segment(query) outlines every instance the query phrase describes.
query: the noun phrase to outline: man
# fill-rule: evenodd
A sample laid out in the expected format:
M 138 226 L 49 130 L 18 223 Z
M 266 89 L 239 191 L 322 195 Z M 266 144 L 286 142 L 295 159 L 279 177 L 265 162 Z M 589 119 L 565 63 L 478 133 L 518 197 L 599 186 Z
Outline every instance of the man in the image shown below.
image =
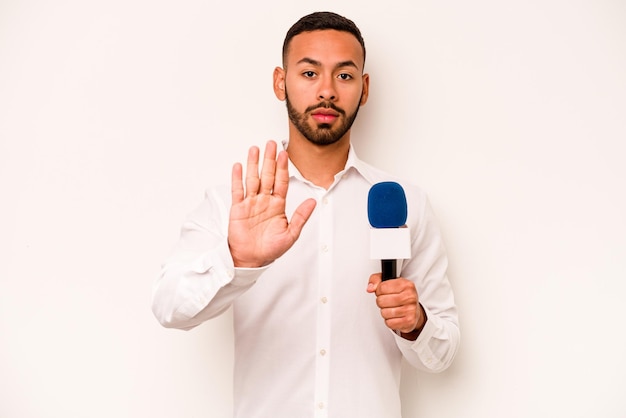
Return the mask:
M 190 329 L 233 307 L 235 340 L 234 407 L 236 417 L 401 417 L 399 388 L 402 357 L 421 370 L 440 372 L 450 365 L 456 353 L 460 337 L 453 293 L 446 275 L 447 259 L 439 230 L 425 194 L 417 187 L 404 183 L 409 209 L 407 225 L 411 233 L 411 258 L 402 261 L 397 279 L 381 281 L 380 261 L 370 259 L 367 196 L 372 185 L 382 181 L 401 181 L 358 160 L 350 143 L 351 128 L 360 106 L 367 102 L 370 78 L 364 73 L 365 47 L 359 29 L 349 19 L 324 11 L 303 17 L 288 31 L 283 48 L 283 67 L 274 69 L 274 90 L 277 98 L 286 102 L 289 119 L 289 138 L 278 152 L 276 142 L 267 142 L 261 163 L 259 148 L 250 148 L 244 177 L 242 164 L 233 165 L 231 192 L 225 187 L 209 189 L 202 204 L 184 223 L 179 244 L 163 268 L 154 290 L 153 311 L 163 326 Z

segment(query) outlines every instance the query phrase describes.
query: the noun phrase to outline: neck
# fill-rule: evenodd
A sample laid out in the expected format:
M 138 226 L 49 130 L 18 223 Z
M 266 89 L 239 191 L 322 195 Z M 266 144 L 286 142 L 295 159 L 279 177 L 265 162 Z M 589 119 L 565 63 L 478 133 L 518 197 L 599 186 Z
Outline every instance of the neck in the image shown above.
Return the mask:
M 305 138 L 298 132 L 290 132 L 288 151 L 289 158 L 298 169 L 303 177 L 320 187 L 327 189 L 333 184 L 335 175 L 344 169 L 348 156 L 350 144 L 350 132 L 347 132 L 340 140 L 333 144 L 321 146 L 312 143 Z

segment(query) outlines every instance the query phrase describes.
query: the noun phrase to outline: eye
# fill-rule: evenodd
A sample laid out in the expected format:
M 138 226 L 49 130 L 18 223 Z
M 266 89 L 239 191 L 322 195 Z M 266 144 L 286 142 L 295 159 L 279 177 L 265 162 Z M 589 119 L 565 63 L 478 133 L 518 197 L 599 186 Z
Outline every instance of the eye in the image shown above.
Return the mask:
M 353 78 L 352 75 L 346 73 L 342 73 L 338 75 L 338 79 L 339 78 L 342 80 L 351 80 Z
M 316 75 L 314 71 L 306 71 L 302 73 L 303 76 L 307 78 L 312 78 Z

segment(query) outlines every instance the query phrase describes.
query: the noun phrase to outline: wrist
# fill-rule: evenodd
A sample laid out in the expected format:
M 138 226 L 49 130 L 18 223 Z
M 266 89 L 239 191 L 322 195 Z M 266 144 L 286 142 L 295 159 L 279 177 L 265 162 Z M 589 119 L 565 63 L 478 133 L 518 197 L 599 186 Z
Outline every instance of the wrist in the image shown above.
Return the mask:
M 427 316 L 424 309 L 420 303 L 418 305 L 421 311 L 420 319 L 413 330 L 407 333 L 399 331 L 396 331 L 397 335 L 401 336 L 403 338 L 411 341 L 415 341 L 419 336 L 425 325 L 427 321 Z

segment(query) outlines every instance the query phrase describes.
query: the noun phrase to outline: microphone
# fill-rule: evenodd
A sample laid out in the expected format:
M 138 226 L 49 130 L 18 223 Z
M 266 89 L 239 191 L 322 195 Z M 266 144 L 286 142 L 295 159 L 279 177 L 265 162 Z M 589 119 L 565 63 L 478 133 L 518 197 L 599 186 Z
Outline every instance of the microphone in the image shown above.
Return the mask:
M 410 259 L 411 251 L 409 230 L 406 226 L 407 212 L 407 202 L 403 188 L 396 182 L 380 182 L 372 186 L 368 194 L 368 218 L 371 226 L 370 233 L 370 259 L 381 259 L 382 280 L 397 278 L 397 259 Z

